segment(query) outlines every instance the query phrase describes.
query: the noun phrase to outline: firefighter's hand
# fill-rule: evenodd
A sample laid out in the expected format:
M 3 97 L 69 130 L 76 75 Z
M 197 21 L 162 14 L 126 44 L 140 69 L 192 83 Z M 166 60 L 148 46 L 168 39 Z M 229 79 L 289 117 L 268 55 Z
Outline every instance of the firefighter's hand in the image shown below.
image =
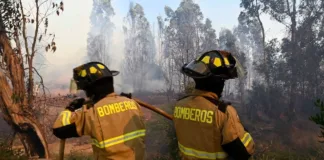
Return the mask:
M 132 98 L 132 94 L 130 93 L 123 93 L 123 91 L 120 95 L 131 99 Z
M 72 112 L 73 112 L 78 109 L 81 108 L 85 101 L 85 99 L 83 98 L 76 98 L 78 99 L 74 99 L 65 109 L 67 109 L 71 111 Z

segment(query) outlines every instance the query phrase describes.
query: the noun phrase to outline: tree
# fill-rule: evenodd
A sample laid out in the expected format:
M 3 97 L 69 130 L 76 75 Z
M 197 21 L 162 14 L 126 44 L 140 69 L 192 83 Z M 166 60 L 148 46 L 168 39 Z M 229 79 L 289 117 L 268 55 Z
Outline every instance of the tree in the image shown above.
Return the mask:
M 319 20 L 319 16 L 323 14 L 323 1 L 315 0 L 308 1 L 304 0 L 299 2 L 299 5 L 296 0 L 282 0 L 280 1 L 262 1 L 262 4 L 267 7 L 264 7 L 264 12 L 270 15 L 274 19 L 285 26 L 288 29 L 290 37 L 283 39 L 282 52 L 287 62 L 287 66 L 289 69 L 287 73 L 288 77 L 286 84 L 289 89 L 289 103 L 286 112 L 290 120 L 294 117 L 298 99 L 296 98 L 299 96 L 300 90 L 302 90 L 303 79 L 301 77 L 301 72 L 304 67 L 303 63 L 303 58 L 296 58 L 298 57 L 302 57 L 303 53 L 301 46 L 299 45 L 304 43 L 299 40 L 299 35 L 303 35 L 304 38 L 304 34 L 298 34 L 301 24 L 307 21 L 311 23 L 305 26 L 312 26 L 312 22 Z M 300 30 L 300 31 L 304 32 L 306 30 Z
M 300 57 L 298 65 L 299 75 L 299 80 L 298 84 L 302 99 L 308 101 L 313 101 L 312 97 L 319 97 L 324 87 L 320 85 L 321 83 L 321 79 L 323 79 L 323 71 L 320 69 L 321 63 L 324 57 L 323 48 L 323 43 L 322 39 L 324 35 L 320 33 L 324 30 L 323 26 L 324 14 L 324 2 L 315 0 L 311 1 L 301 1 L 299 12 L 303 18 L 299 21 L 299 25 L 296 32 L 296 38 L 299 55 Z M 299 108 L 303 106 L 300 104 Z
M 156 68 L 156 64 L 154 62 L 155 54 L 156 54 L 154 38 L 150 28 L 150 25 L 147 19 L 146 19 L 143 7 L 139 4 L 130 3 L 130 7 L 126 19 L 124 28 L 123 26 L 125 37 L 125 55 L 124 72 L 128 77 L 132 77 L 132 79 L 124 79 L 127 84 L 130 80 L 133 88 L 138 91 L 142 91 L 146 87 L 144 82 L 145 82 L 151 78 L 150 75 L 153 74 L 151 69 Z
M 37 156 L 47 158 L 49 157 L 49 153 L 46 139 L 43 128 L 35 115 L 35 108 L 33 107 L 35 98 L 33 95 L 34 81 L 34 73 L 38 74 L 37 70 L 33 67 L 34 56 L 43 51 L 39 50 L 44 47 L 46 51 L 51 50 L 55 53 L 56 47 L 54 39 L 55 35 L 47 33 L 48 21 L 49 15 L 55 11 L 58 16 L 63 9 L 64 11 L 63 2 L 55 3 L 45 0 L 35 0 L 30 10 L 26 10 L 28 4 L 21 0 L 17 1 L 11 0 L 4 0 L 0 2 L 0 89 L 0 108 L 6 121 L 16 133 L 24 146 L 27 156 L 32 157 Z M 33 26 L 33 34 L 31 37 L 27 32 L 27 28 Z M 49 44 L 43 37 L 52 37 Z M 27 81 L 25 83 L 25 77 L 27 77 Z
M 245 69 L 246 69 L 246 61 L 247 57 L 245 53 L 241 51 L 238 44 L 238 40 L 236 36 L 230 30 L 226 29 L 222 29 L 219 34 L 218 44 L 220 49 L 226 50 L 232 53 L 242 64 Z M 243 101 L 244 93 L 245 91 L 246 77 L 242 77 L 242 78 L 234 80 L 230 80 L 226 81 L 227 85 L 224 92 L 225 92 L 225 95 L 228 95 L 230 91 L 238 91 L 239 96 L 241 101 Z
M 219 48 L 225 50 L 232 52 L 232 53 L 237 51 L 238 50 L 236 45 L 237 41 L 236 38 L 229 29 L 222 29 L 219 33 L 219 37 L 218 42 Z M 227 84 L 224 87 L 224 91 L 223 95 L 228 96 L 231 91 L 236 91 L 236 86 L 232 85 L 233 84 L 233 80 L 229 80 L 225 82 Z
M 309 86 L 306 84 L 311 84 L 318 83 L 319 65 L 322 56 L 318 45 L 320 41 L 318 33 L 321 29 L 319 24 L 322 22 L 324 10 L 324 2 L 319 0 L 306 1 L 300 1 L 299 4 L 294 0 L 290 1 L 286 1 L 284 6 L 274 6 L 269 9 L 274 12 L 270 15 L 273 17 L 279 22 L 285 25 L 289 29 L 290 37 L 283 40 L 282 50 L 284 57 L 287 61 L 289 71 L 287 72 L 289 76 L 287 85 L 289 88 L 289 104 L 287 108 L 287 112 L 290 119 L 294 117 L 296 109 L 300 108 L 302 103 L 307 101 L 304 97 L 306 88 L 316 89 L 315 85 Z M 303 72 L 309 72 L 311 69 L 313 73 L 308 77 L 304 77 L 308 74 Z M 318 81 L 308 81 L 312 79 L 316 80 Z M 286 21 L 287 19 L 291 22 L 290 23 Z M 315 93 L 311 91 L 310 94 Z M 270 5 L 274 3 L 270 3 Z M 301 97 L 303 98 L 296 98 Z
M 320 127 L 322 131 L 321 130 L 321 135 L 318 137 L 323 138 L 324 138 L 324 102 L 319 99 L 315 102 L 315 106 L 319 108 L 320 109 L 320 113 L 318 113 L 314 116 L 311 116 L 309 119 L 315 123 L 319 125 L 320 125 Z M 324 141 L 319 141 L 323 143 L 324 143 Z
M 262 44 L 261 40 L 262 42 L 261 30 L 259 25 L 257 21 L 253 21 L 249 23 L 246 23 L 244 18 L 242 21 L 239 17 L 239 22 L 238 26 L 234 28 L 234 36 L 235 34 L 238 42 L 238 47 L 245 53 L 247 58 L 245 63 L 248 71 L 247 76 L 247 89 L 251 89 L 253 80 L 261 79 L 261 78 L 260 74 L 256 73 L 255 70 L 254 63 L 257 62 L 262 62 L 263 51 Z
M 111 45 L 114 26 L 110 19 L 114 14 L 114 11 L 111 5 L 111 0 L 93 0 L 93 6 L 90 19 L 91 21 L 91 28 L 89 33 L 88 34 L 88 44 L 87 48 L 88 52 L 87 52 L 89 60 L 92 61 L 98 61 L 108 65 L 110 60 L 109 58 Z
M 250 25 L 259 25 L 255 28 L 259 28 L 261 32 L 260 37 L 260 42 L 261 44 L 260 49 L 261 53 L 263 56 L 263 67 L 264 71 L 262 72 L 264 76 L 265 84 L 264 82 L 265 92 L 265 96 L 267 103 L 265 103 L 265 108 L 271 109 L 270 102 L 270 83 L 269 81 L 270 77 L 269 66 L 268 60 L 269 62 L 269 55 L 266 54 L 266 37 L 265 32 L 264 25 L 261 19 L 261 16 L 267 8 L 266 9 L 266 5 L 264 5 L 263 0 L 242 0 L 240 6 L 244 8 L 245 10 L 241 12 L 239 17 L 239 21 L 241 24 Z
M 203 24 L 202 29 L 202 37 L 201 52 L 207 52 L 205 51 L 215 50 L 217 47 L 217 43 L 216 30 L 212 28 L 212 22 L 211 20 L 207 18 L 205 21 L 205 24 Z
M 255 26 L 252 28 L 256 28 L 261 31 L 258 31 L 254 33 L 259 34 L 257 38 L 258 38 L 257 41 L 262 44 L 260 45 L 262 46 L 258 45 L 261 49 L 259 50 L 263 56 L 263 62 L 266 66 L 264 67 L 266 71 L 264 72 L 265 78 L 265 82 L 266 88 L 268 87 L 269 83 L 269 73 L 267 69 L 268 68 L 266 65 L 268 60 L 268 56 L 265 52 L 266 38 L 265 32 L 264 25 L 261 19 L 261 16 L 266 9 L 266 7 L 263 3 L 263 0 L 242 0 L 240 6 L 245 10 L 240 13 L 239 17 L 239 21 L 240 25 L 253 26 Z
M 312 95 L 319 93 L 315 86 L 320 84 L 321 71 L 319 68 L 319 64 L 323 57 L 320 50 L 321 42 L 321 26 L 323 18 L 323 13 L 324 2 L 319 0 L 303 0 L 298 2 L 295 0 L 284 0 L 276 1 L 272 0 L 268 1 L 262 0 L 242 0 L 241 7 L 245 8 L 244 12 L 241 13 L 239 20 L 245 22 L 259 22 L 262 30 L 262 22 L 260 18 L 260 14 L 268 14 L 271 18 L 284 25 L 289 33 L 289 37 L 283 38 L 280 50 L 281 66 L 280 70 L 276 70 L 277 82 L 271 82 L 272 77 L 270 71 L 271 63 L 264 63 L 265 67 L 261 67 L 266 71 L 261 72 L 265 75 L 267 95 L 270 95 L 270 89 L 276 86 L 271 86 L 271 84 L 278 84 L 279 80 L 283 87 L 281 91 L 286 94 L 289 101 L 285 110 L 285 111 L 290 121 L 295 117 L 296 109 L 300 108 L 309 101 L 307 97 L 312 97 L 306 94 L 307 92 Z M 266 54 L 267 43 L 264 40 L 265 35 L 263 30 L 263 45 L 264 61 L 270 61 L 271 56 Z M 284 74 L 280 74 L 284 71 Z M 271 108 L 269 105 L 267 108 Z
M 180 4 L 178 8 L 174 11 L 168 6 L 165 7 L 165 12 L 166 16 L 165 21 L 167 22 L 163 28 L 164 44 L 164 54 L 163 58 L 166 63 L 165 72 L 170 77 L 167 79 L 172 80 L 172 87 L 168 86 L 178 91 L 184 91 L 186 85 L 190 84 L 189 78 L 181 74 L 179 70 L 183 65 L 193 59 L 202 52 L 212 49 L 216 47 L 216 36 L 215 31 L 212 27 L 211 22 L 208 18 L 204 24 L 203 21 L 203 15 L 198 4 L 194 3 L 193 0 L 183 0 Z
M 171 58 L 167 58 L 166 52 L 170 48 L 166 48 L 165 44 L 166 44 L 165 32 L 166 28 L 163 18 L 160 16 L 157 17 L 158 23 L 158 35 L 157 39 L 158 47 L 158 64 L 161 68 L 163 71 L 163 75 L 164 81 L 166 88 L 165 93 L 168 99 L 169 102 L 172 96 L 173 98 L 174 88 L 174 77 L 175 77 L 173 73 L 176 71 L 173 67 L 172 59 Z

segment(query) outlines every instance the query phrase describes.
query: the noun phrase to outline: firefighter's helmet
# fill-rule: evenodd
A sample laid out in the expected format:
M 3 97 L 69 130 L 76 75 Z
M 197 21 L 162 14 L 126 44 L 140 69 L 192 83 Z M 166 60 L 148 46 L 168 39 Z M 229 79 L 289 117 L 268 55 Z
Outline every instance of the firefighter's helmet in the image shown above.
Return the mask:
M 99 80 L 104 78 L 111 77 L 118 75 L 120 73 L 117 71 L 109 70 L 109 68 L 102 63 L 98 62 L 91 62 L 84 64 L 73 69 L 73 80 L 76 85 L 78 90 L 84 90 L 95 82 Z
M 190 77 L 198 79 L 203 78 L 212 77 L 218 77 L 225 80 L 229 79 L 233 79 L 238 77 L 242 77 L 246 75 L 246 72 L 238 60 L 229 52 L 221 50 L 213 50 L 204 53 L 196 59 L 187 64 L 183 65 L 182 69 L 181 67 L 181 72 L 186 75 Z

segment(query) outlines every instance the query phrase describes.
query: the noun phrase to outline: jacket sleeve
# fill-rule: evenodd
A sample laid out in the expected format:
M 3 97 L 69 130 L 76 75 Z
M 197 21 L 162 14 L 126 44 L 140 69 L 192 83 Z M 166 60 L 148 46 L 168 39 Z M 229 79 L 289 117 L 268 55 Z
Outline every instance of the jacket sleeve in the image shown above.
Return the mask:
M 86 117 L 86 106 L 83 106 L 81 109 L 77 110 L 74 112 L 67 110 L 66 109 L 61 112 L 54 123 L 53 128 L 53 134 L 57 137 L 61 139 L 76 137 L 79 137 L 83 135 L 87 135 L 88 133 L 84 132 L 87 130 L 85 128 L 87 123 L 86 120 L 85 115 Z
M 222 146 L 223 150 L 229 154 L 229 156 L 235 159 L 243 160 L 247 160 L 251 155 L 253 155 L 255 149 L 255 145 L 251 135 L 246 131 L 241 123 L 238 115 L 236 110 L 232 106 L 228 106 L 225 113 L 226 115 L 225 121 L 222 130 L 223 139 L 222 142 Z

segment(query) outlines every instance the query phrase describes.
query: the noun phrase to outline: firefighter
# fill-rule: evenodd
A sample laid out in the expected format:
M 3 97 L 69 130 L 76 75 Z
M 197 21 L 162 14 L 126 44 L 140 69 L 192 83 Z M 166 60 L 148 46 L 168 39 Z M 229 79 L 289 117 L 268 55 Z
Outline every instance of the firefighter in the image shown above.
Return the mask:
M 79 98 L 70 103 L 61 113 L 55 122 L 53 129 L 53 134 L 60 139 L 64 139 L 74 137 L 79 137 L 85 135 L 89 135 L 92 139 L 92 144 L 94 159 L 99 160 L 143 160 L 145 157 L 145 152 L 144 137 L 146 132 L 144 122 L 143 115 L 139 105 L 135 101 L 124 96 L 119 96 L 114 92 L 113 81 L 113 76 L 119 75 L 119 71 L 111 71 L 103 64 L 99 62 L 89 62 L 73 69 L 73 78 L 78 90 L 84 90 L 89 100 L 85 102 L 85 99 Z M 90 101 L 92 103 L 85 103 Z
M 225 51 L 213 50 L 202 54 L 200 57 L 181 67 L 181 73 L 182 73 L 192 78 L 195 82 L 195 88 L 193 92 L 178 100 L 175 106 L 174 113 L 174 124 L 178 141 L 179 152 L 183 160 L 206 159 L 224 159 L 247 160 L 254 152 L 254 142 L 251 136 L 241 123 L 238 114 L 234 107 L 229 104 L 219 100 L 223 91 L 225 81 L 231 79 L 242 76 L 246 74 L 239 62 L 231 53 Z

